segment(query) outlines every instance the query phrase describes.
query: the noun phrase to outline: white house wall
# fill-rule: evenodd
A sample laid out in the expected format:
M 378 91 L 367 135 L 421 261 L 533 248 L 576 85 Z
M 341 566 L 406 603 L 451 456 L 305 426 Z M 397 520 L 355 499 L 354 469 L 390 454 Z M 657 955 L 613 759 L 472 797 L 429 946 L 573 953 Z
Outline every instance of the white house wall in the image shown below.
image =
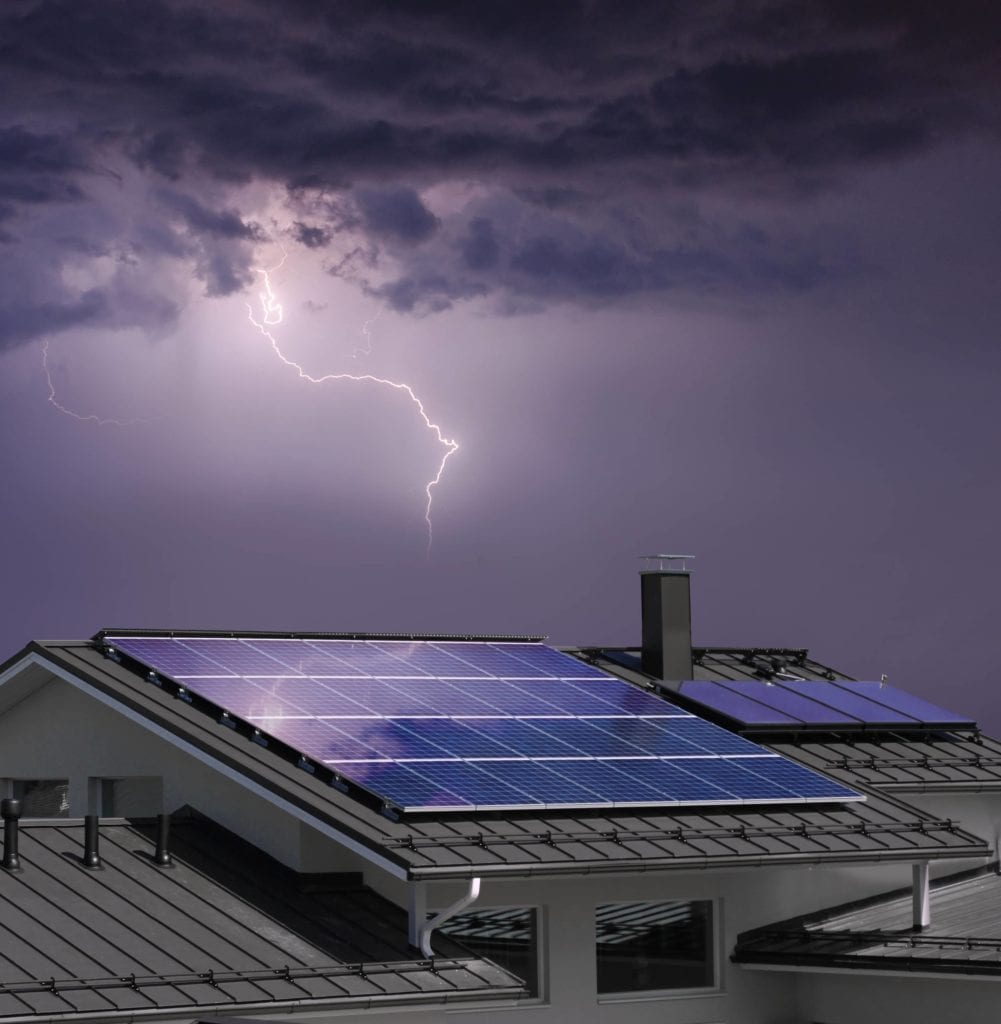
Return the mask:
M 892 1024 L 897 1021 L 905 1021 L 909 1024 L 995 1024 L 1001 1017 L 1001 981 L 965 978 L 928 978 L 904 974 L 897 976 L 872 975 L 852 973 L 806 973 L 789 976 L 797 978 L 797 1021 L 827 1024 Z
M 146 729 L 66 683 L 54 678 L 0 717 L 0 778 L 65 778 L 70 781 L 69 816 L 82 816 L 90 811 L 88 782 L 92 778 L 151 776 L 163 778 L 164 808 L 168 813 L 188 803 L 293 868 L 299 867 L 299 823 L 234 781 L 204 765 Z

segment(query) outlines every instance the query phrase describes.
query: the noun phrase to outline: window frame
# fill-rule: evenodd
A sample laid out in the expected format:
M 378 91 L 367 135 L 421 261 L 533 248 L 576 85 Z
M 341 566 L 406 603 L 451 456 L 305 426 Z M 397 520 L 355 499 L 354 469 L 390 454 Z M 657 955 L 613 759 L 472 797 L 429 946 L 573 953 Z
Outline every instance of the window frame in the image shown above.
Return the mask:
M 536 994 L 518 998 L 514 1002 L 509 998 L 503 998 L 488 1004 L 450 1008 L 446 1008 L 446 1013 L 467 1013 L 493 1009 L 500 1005 L 510 1009 L 525 1008 L 537 1008 L 541 1005 L 548 1005 L 549 991 L 548 919 L 546 906 L 534 903 L 508 902 L 484 905 L 474 904 L 461 913 L 472 913 L 489 910 L 514 910 L 529 911 L 534 915 L 536 951 L 535 964 L 536 968 L 537 990 Z M 443 929 L 435 930 L 447 935 L 445 929 L 454 918 L 450 918 L 445 923 Z M 429 911 L 429 918 L 439 911 Z M 461 938 L 450 939 L 461 944 Z
M 64 777 L 29 778 L 20 776 L 9 776 L 4 779 L 3 796 L 18 798 L 22 803 L 21 818 L 26 821 L 62 821 L 70 817 L 72 808 L 70 798 L 72 784 L 71 779 Z M 23 793 L 23 787 L 32 784 L 54 784 L 59 787 L 65 785 L 65 796 L 66 806 L 59 813 L 52 815 L 40 815 L 28 813 L 30 793 Z
M 595 969 L 595 984 L 596 1000 L 598 1004 L 679 999 L 692 999 L 718 997 L 724 993 L 724 946 L 722 930 L 723 917 L 721 897 L 702 897 L 689 898 L 639 899 L 610 900 L 594 906 L 594 936 L 593 953 Z M 597 916 L 599 907 L 617 904 L 655 904 L 659 903 L 709 903 L 711 908 L 710 920 L 712 932 L 711 941 L 707 944 L 712 956 L 712 981 L 710 985 L 689 987 L 628 990 L 613 992 L 602 992 L 598 990 L 598 963 Z

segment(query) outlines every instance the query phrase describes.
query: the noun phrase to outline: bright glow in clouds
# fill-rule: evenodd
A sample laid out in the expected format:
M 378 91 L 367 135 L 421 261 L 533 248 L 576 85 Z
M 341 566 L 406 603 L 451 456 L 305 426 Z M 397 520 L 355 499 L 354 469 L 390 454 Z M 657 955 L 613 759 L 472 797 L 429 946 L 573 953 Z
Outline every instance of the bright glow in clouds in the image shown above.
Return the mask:
M 459 448 L 458 442 L 444 435 L 440 426 L 431 420 L 421 401 L 409 384 L 370 374 L 328 373 L 318 377 L 310 374 L 298 363 L 285 355 L 270 328 L 282 323 L 283 309 L 273 290 L 270 274 L 285 263 L 286 255 L 283 250 L 282 260 L 275 266 L 268 269 L 254 268 L 263 281 L 264 288 L 259 294 L 261 313 L 258 320 L 251 305 L 247 306 L 249 320 L 269 342 L 274 353 L 281 362 L 295 370 L 299 378 L 311 384 L 317 385 L 335 381 L 347 381 L 363 384 L 373 384 L 403 392 L 416 408 L 426 428 L 433 433 L 437 441 L 444 449 L 435 474 L 425 485 L 426 503 L 424 516 L 427 527 L 427 552 L 429 557 L 433 540 L 433 530 L 431 514 L 434 489 L 442 478 L 447 461 Z M 365 322 L 363 332 L 370 343 L 369 327 L 374 319 Z

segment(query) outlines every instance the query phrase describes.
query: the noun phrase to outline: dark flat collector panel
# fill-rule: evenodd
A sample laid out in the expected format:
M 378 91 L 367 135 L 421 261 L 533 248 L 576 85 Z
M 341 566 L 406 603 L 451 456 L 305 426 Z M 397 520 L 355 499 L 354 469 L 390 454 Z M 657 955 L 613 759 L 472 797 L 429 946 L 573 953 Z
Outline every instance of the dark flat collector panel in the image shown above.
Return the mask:
M 976 727 L 974 722 L 885 684 L 872 682 L 776 679 L 773 683 L 760 680 L 738 681 L 687 681 L 681 684 L 680 695 L 739 727 L 781 730 L 818 729 L 845 731 L 868 729 L 945 729 L 968 730 Z
M 537 643 L 517 643 L 189 637 L 109 638 L 108 642 L 309 759 L 404 811 L 668 805 L 714 803 L 833 801 L 860 798 L 853 791 L 578 660 Z
M 929 702 L 886 684 L 868 681 L 838 681 L 837 686 L 863 696 L 869 700 L 910 716 L 927 726 L 963 730 L 975 729 L 976 724 L 973 720 L 949 711 Z

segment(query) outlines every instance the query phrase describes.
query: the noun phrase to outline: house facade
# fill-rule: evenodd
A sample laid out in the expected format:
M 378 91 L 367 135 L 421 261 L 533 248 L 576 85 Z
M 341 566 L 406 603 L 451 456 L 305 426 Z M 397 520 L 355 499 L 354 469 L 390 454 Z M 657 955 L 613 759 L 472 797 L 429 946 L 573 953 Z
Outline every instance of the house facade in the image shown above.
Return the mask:
M 537 639 L 105 631 L 89 641 L 31 643 L 0 669 L 0 773 L 5 801 L 5 856 L 0 882 L 0 1020 L 344 1018 L 428 1021 L 671 1021 L 711 1024 L 876 1021 L 905 1004 L 912 1021 L 996 1020 L 1001 950 L 963 927 L 1001 933 L 1001 916 L 972 918 L 969 907 L 989 905 L 1001 778 L 1001 747 L 955 716 L 896 725 L 857 719 L 760 726 L 699 703 L 685 682 L 717 681 L 749 701 L 760 684 L 778 687 L 764 698 L 852 681 L 801 652 L 692 647 L 687 572 L 644 573 L 643 644 L 636 649 L 575 649 L 564 656 L 586 670 L 591 693 L 616 686 L 654 701 L 667 718 L 686 714 L 762 751 L 754 765 L 819 772 L 821 797 L 578 802 L 574 806 L 402 808 L 355 784 L 356 775 L 309 756 L 227 705 L 209 678 L 170 670 L 172 652 L 234 642 L 243 651 L 338 650 L 337 643 L 420 656 L 464 643 L 502 655 L 540 649 Z M 688 761 L 688 773 L 711 772 L 723 754 Z M 405 679 L 383 676 L 364 685 L 406 692 Z M 226 684 L 261 689 L 267 677 L 252 673 Z M 505 684 L 500 673 L 478 680 L 478 694 Z M 531 699 L 550 679 L 515 684 Z

